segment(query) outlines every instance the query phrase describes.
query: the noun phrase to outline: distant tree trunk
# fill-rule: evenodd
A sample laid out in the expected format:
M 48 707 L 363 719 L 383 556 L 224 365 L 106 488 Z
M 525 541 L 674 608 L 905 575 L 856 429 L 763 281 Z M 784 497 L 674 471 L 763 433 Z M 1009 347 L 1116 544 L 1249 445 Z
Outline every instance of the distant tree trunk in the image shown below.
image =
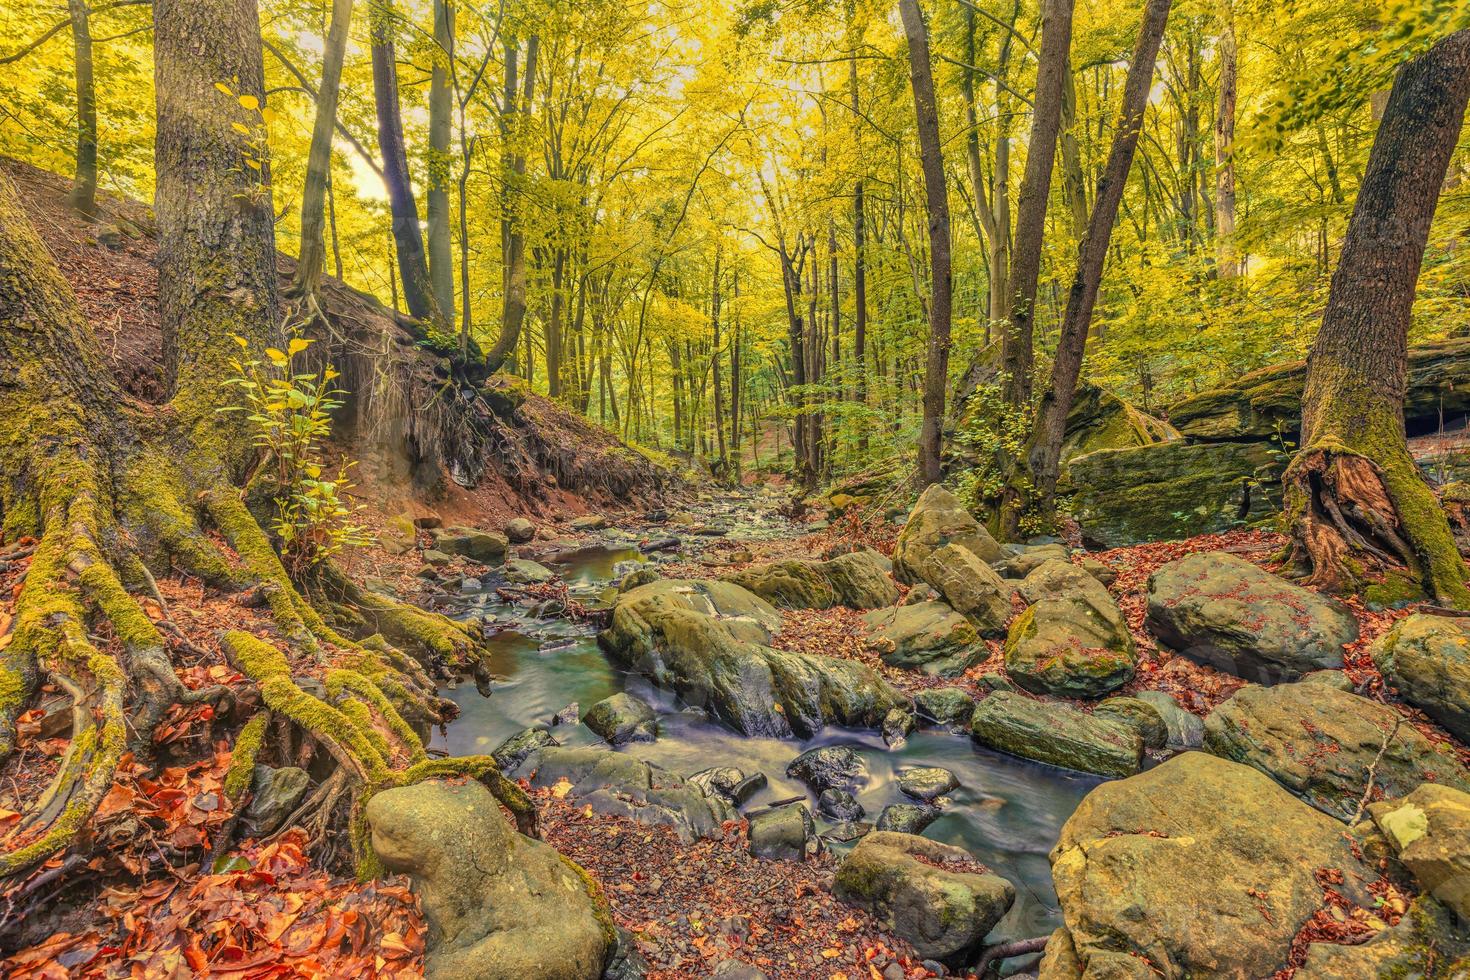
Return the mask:
M 717 247 L 715 258 L 712 285 L 711 318 L 713 337 L 711 359 L 713 394 L 713 417 L 716 436 L 717 458 L 723 471 L 727 460 L 727 451 L 724 426 L 723 399 L 721 372 L 721 299 L 720 276 L 721 255 Z M 719 474 L 722 478 L 727 474 Z
M 564 372 L 563 313 L 565 304 L 563 292 L 567 254 L 563 248 L 555 248 L 552 263 L 550 314 L 546 322 L 546 348 L 545 352 L 548 376 L 548 396 L 559 399 L 563 393 L 562 376 Z
M 1060 123 L 1059 147 L 1062 160 L 1062 187 L 1064 200 L 1072 220 L 1072 230 L 1079 243 L 1085 235 L 1089 221 L 1086 184 L 1076 132 L 1076 92 L 1070 62 L 1064 74 L 1063 100 Z
M 1236 180 L 1234 162 L 1237 86 L 1237 49 L 1231 0 L 1221 0 L 1221 32 L 1217 47 L 1219 62 L 1218 102 L 1215 126 L 1216 185 L 1215 210 L 1217 245 L 1217 272 L 1220 278 L 1234 278 L 1242 272 L 1235 247 Z
M 404 303 L 412 317 L 443 322 L 443 316 L 431 289 L 418 211 L 408 166 L 399 98 L 394 35 L 396 13 L 390 0 L 381 0 L 374 7 L 371 28 L 371 54 L 380 151 L 383 159 L 383 175 L 389 199 L 392 230 Z
M 158 290 L 163 337 L 163 359 L 179 415 L 210 428 L 239 423 L 211 419 L 223 374 L 240 352 L 232 336 L 244 337 L 254 352 L 279 341 L 280 327 L 269 160 L 261 159 L 252 140 L 231 127 L 238 125 L 252 131 L 260 116 L 242 107 L 237 98 L 250 97 L 265 105 L 258 15 L 255 0 L 156 0 L 153 6 L 157 116 L 154 207 L 158 228 Z M 231 449 L 237 461 L 253 453 L 246 438 Z M 214 86 L 221 79 L 228 79 L 234 96 L 224 94 Z
M 519 42 L 508 38 L 505 43 L 505 79 L 502 97 L 501 132 L 505 148 L 502 153 L 501 224 L 503 291 L 502 319 L 499 337 L 487 357 L 487 368 L 492 372 L 500 369 L 515 351 L 526 314 L 526 276 L 524 235 L 520 218 L 516 211 L 521 187 L 526 171 L 526 156 L 518 144 L 522 114 L 528 112 L 533 100 L 539 37 L 533 34 L 527 43 L 524 84 L 518 86 L 517 73 Z M 630 420 L 633 408 L 631 399 L 626 403 Z
M 743 342 L 743 332 L 739 317 L 740 282 L 738 265 L 732 277 L 732 317 L 730 363 L 730 432 L 729 443 L 730 451 L 737 473 L 740 467 L 741 427 L 742 411 L 745 407 L 741 361 Z
M 866 356 L 867 334 L 866 243 L 864 204 L 864 183 L 860 178 L 854 185 L 853 205 L 854 259 L 854 313 L 853 350 L 855 382 L 852 397 L 853 401 L 860 405 L 867 405 L 867 366 Z M 868 449 L 867 420 L 859 419 L 859 449 L 864 452 Z
M 908 43 L 911 81 L 926 192 L 932 285 L 929 315 L 929 329 L 923 389 L 923 417 L 918 449 L 920 477 L 925 485 L 940 483 L 942 476 L 942 433 L 950 340 L 952 292 L 950 217 L 927 29 L 917 0 L 900 0 L 899 7 Z
M 1338 591 L 1359 583 L 1363 567 L 1406 565 L 1436 601 L 1462 608 L 1470 606 L 1466 569 L 1443 512 L 1407 450 L 1403 420 L 1407 375 L 1407 336 L 1415 289 L 1431 223 L 1470 97 L 1470 29 L 1446 37 L 1398 71 L 1366 166 L 1319 331 L 1308 360 L 1299 451 L 1284 475 L 1294 559 L 1316 586 Z
M 1171 0 L 1148 0 L 1123 92 L 1123 104 L 1114 138 L 1087 228 L 1080 245 L 1078 265 L 1068 294 L 1049 386 L 1042 395 L 1028 453 L 1037 511 L 1048 516 L 1052 513 L 1066 419 L 1073 405 L 1092 316 L 1114 225 L 1140 135 L 1155 70 L 1156 59 L 1170 11 Z
M 454 9 L 451 0 L 433 0 L 434 40 L 429 99 L 429 136 L 426 207 L 429 275 L 437 305 L 446 322 L 452 323 L 455 318 L 454 287 L 449 195 L 450 169 L 449 151 L 452 133 L 452 112 L 449 64 L 454 55 Z
M 1026 167 L 1020 191 L 1009 284 L 1010 313 L 1004 334 L 1002 360 L 1006 376 L 1003 391 L 1006 403 L 1016 406 L 1030 405 L 1032 385 L 1034 315 L 1049 192 L 1058 136 L 1066 76 L 1069 69 L 1074 0 L 1044 0 L 1041 49 Z
M 323 55 L 323 75 L 316 101 L 316 109 L 302 200 L 300 242 L 295 287 L 303 295 L 313 294 L 320 282 L 325 262 L 325 239 L 323 226 L 326 198 L 330 189 L 332 140 L 336 124 L 341 74 L 348 36 L 353 0 L 333 0 L 332 13 Z
M 97 216 L 96 202 L 97 174 L 97 120 L 92 41 L 89 20 L 89 9 L 86 0 L 67 0 L 74 43 L 75 63 L 75 83 L 77 103 L 77 134 L 74 184 L 67 201 L 85 219 L 92 220 Z

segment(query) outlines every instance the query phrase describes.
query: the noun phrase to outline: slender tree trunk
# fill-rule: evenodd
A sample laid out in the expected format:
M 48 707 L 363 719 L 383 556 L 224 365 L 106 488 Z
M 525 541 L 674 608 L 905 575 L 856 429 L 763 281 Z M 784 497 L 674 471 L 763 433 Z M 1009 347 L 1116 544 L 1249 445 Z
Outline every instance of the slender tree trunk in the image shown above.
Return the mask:
M 449 193 L 450 175 L 450 145 L 452 134 L 452 111 L 449 64 L 454 55 L 454 8 L 451 0 L 433 0 L 434 47 L 429 96 L 429 140 L 427 166 L 426 216 L 430 283 L 438 307 L 446 323 L 453 323 L 455 316 L 454 289 Z
M 1218 101 L 1215 128 L 1216 189 L 1215 212 L 1218 275 L 1222 278 L 1234 278 L 1242 272 L 1235 247 L 1236 178 L 1234 161 L 1237 85 L 1237 48 L 1231 0 L 1221 0 L 1221 32 L 1217 47 L 1219 62 Z
M 1057 144 L 1072 35 L 1073 0 L 1044 0 L 1042 39 L 1032 124 L 1025 172 L 1021 186 L 1009 284 L 1010 313 L 1003 340 L 1004 397 L 1013 407 L 1030 405 L 1032 384 L 1034 316 L 1049 193 Z
M 1377 132 L 1333 278 L 1323 320 L 1308 360 L 1300 449 L 1284 476 L 1295 559 L 1316 585 L 1336 591 L 1359 583 L 1363 567 L 1406 565 L 1435 600 L 1462 608 L 1470 606 L 1467 573 L 1445 516 L 1407 450 L 1403 420 L 1407 375 L 1407 336 L 1416 285 L 1432 219 L 1470 98 L 1470 29 L 1446 37 L 1398 71 Z
M 372 9 L 371 52 L 380 149 L 383 160 L 383 175 L 389 198 L 391 223 L 404 302 L 410 314 L 416 318 L 443 322 L 443 315 L 432 292 L 417 208 L 408 165 L 400 107 L 394 37 L 396 12 L 390 0 L 380 0 Z
M 316 101 L 316 109 L 302 200 L 300 240 L 295 286 L 302 295 L 313 294 L 319 284 L 325 262 L 324 218 L 326 197 L 330 188 L 332 139 L 336 124 L 341 78 L 353 2 L 349 0 L 333 0 L 331 18 L 323 54 L 323 75 Z
M 713 340 L 711 356 L 713 395 L 713 419 L 716 436 L 717 458 L 723 471 L 727 466 L 727 449 L 725 437 L 721 372 L 721 294 L 720 275 L 721 255 L 717 247 L 712 280 L 711 317 Z M 721 478 L 729 475 L 722 471 Z
M 1080 242 L 1086 233 L 1089 221 L 1085 174 L 1082 165 L 1079 143 L 1076 137 L 1076 92 L 1070 62 L 1064 74 L 1063 99 L 1060 124 L 1059 146 L 1062 163 L 1062 185 L 1063 195 L 1072 223 L 1073 236 Z
M 546 322 L 546 348 L 545 352 L 548 376 L 548 395 L 553 398 L 559 398 L 563 393 L 563 352 L 562 321 L 564 306 L 563 286 L 565 277 L 566 253 L 564 249 L 555 248 L 552 262 L 550 314 Z
M 526 314 L 526 279 L 524 235 L 521 218 L 517 211 L 520 205 L 519 198 L 526 171 L 526 156 L 518 144 L 525 114 L 529 113 L 533 98 L 539 37 L 533 34 L 527 43 L 524 83 L 518 86 L 517 69 L 519 42 L 509 38 L 505 43 L 505 81 L 502 99 L 501 133 L 505 148 L 502 154 L 501 222 L 503 295 L 501 331 L 496 343 L 487 356 L 487 368 L 492 372 L 500 369 L 515 351 Z M 631 416 L 632 406 L 629 400 L 628 407 Z
M 91 220 L 97 216 L 96 201 L 97 175 L 97 120 L 92 41 L 87 0 L 67 0 L 74 44 L 77 111 L 77 134 L 74 184 L 67 201 L 84 218 Z
M 939 483 L 942 477 L 942 433 L 950 340 L 952 293 L 950 218 L 936 100 L 930 60 L 928 33 L 917 0 L 900 0 L 900 11 L 908 41 L 911 85 L 913 92 L 926 194 L 932 282 L 928 339 L 923 390 L 923 418 L 918 450 L 920 476 L 925 485 Z
M 1119 121 L 1086 232 L 1079 247 L 1078 265 L 1068 295 L 1050 382 L 1040 402 L 1029 454 L 1037 510 L 1049 516 L 1052 511 L 1066 421 L 1073 404 L 1092 316 L 1114 226 L 1141 131 L 1159 48 L 1169 15 L 1172 0 L 1148 0 L 1125 84 Z

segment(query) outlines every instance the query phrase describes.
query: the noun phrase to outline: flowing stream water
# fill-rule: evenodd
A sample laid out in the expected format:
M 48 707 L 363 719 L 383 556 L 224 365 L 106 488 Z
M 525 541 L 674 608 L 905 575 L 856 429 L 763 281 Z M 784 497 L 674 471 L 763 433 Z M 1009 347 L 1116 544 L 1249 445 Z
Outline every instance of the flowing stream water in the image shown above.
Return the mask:
M 1024 761 L 975 746 L 967 736 L 942 730 L 916 730 L 901 747 L 889 750 L 878 733 L 830 727 L 808 741 L 745 737 L 698 712 L 681 707 L 672 694 L 654 689 L 646 679 L 617 669 L 601 654 L 592 628 L 558 619 L 533 619 L 488 592 L 464 596 L 456 611 L 464 618 L 494 615 L 498 623 L 513 623 L 490 640 L 492 672 L 499 676 L 488 699 L 467 682 L 445 693 L 461 707 L 460 715 L 432 745 L 453 754 L 490 753 L 506 738 L 532 725 L 549 723 L 555 714 L 574 701 L 584 710 L 622 689 L 646 700 L 659 714 L 659 736 L 656 742 L 631 744 L 619 749 L 684 775 L 712 766 L 727 765 L 765 773 L 769 783 L 745 808 L 805 794 L 820 830 L 824 823 L 806 786 L 784 774 L 788 763 L 799 753 L 815 746 L 841 744 L 857 748 L 866 762 L 869 779 L 856 795 L 871 822 L 889 803 L 910 802 L 898 789 L 898 772 L 912 766 L 940 766 L 953 772 L 960 783 L 937 820 L 923 832 L 927 837 L 961 846 L 1016 886 L 1017 902 L 991 935 L 994 942 L 1046 935 L 1061 923 L 1047 858 L 1063 823 L 1100 779 Z M 586 548 L 550 566 L 568 582 L 574 596 L 610 598 L 614 565 L 642 557 L 631 545 Z M 554 727 L 553 734 L 563 745 L 594 745 L 600 740 L 583 725 Z

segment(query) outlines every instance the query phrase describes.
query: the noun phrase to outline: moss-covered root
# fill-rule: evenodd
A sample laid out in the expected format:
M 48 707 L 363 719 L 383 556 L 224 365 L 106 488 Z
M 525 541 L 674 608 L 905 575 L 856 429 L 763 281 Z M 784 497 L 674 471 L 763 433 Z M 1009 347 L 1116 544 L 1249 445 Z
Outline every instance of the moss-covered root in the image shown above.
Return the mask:
M 1364 587 L 1369 567 L 1390 572 L 1402 566 L 1441 604 L 1470 609 L 1467 570 L 1443 510 L 1401 443 L 1385 442 L 1374 455 L 1366 455 L 1334 438 L 1324 438 L 1300 452 L 1284 474 L 1287 514 L 1292 535 L 1291 560 L 1309 574 L 1306 582 L 1329 591 L 1343 592 Z
M 361 627 L 410 654 L 431 671 L 472 666 L 480 659 L 475 628 L 361 588 L 329 562 L 317 567 L 311 589 L 312 593 L 322 595 L 333 609 L 347 607 Z

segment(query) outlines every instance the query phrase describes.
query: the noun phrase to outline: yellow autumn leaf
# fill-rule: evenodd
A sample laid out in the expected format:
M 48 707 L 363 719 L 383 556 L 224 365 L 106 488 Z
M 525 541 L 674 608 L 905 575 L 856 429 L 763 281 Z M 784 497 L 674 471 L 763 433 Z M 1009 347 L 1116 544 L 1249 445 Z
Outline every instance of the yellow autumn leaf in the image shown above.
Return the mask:
M 260 106 L 258 98 L 252 95 L 247 94 L 239 96 L 238 101 L 241 107 L 249 111 L 257 110 Z
M 230 127 L 234 130 L 244 135 L 249 135 L 249 129 L 241 123 L 236 122 L 232 122 Z
M 288 345 L 288 355 L 294 355 L 305 350 L 311 345 L 312 341 L 304 338 L 292 338 Z
M 233 96 L 233 92 L 229 86 L 221 82 L 215 82 L 215 88 L 222 93 L 228 96 Z
M 272 347 L 266 349 L 265 354 L 273 363 L 279 366 L 283 366 L 288 361 L 288 356 L 282 351 L 276 348 Z

